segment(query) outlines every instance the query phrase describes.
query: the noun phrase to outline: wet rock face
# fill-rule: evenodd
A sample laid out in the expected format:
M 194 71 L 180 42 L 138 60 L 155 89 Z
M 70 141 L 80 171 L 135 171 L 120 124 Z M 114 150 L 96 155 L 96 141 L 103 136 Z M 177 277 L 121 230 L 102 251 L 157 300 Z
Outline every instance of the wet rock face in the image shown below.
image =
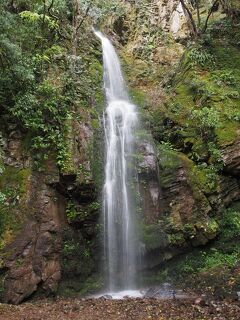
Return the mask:
M 141 142 L 139 142 L 138 148 L 140 155 L 140 159 L 138 163 L 139 191 L 141 196 L 141 208 L 144 214 L 144 217 L 147 222 L 150 223 L 156 220 L 160 213 L 160 200 L 161 192 L 159 184 L 158 170 L 158 166 L 156 154 L 153 144 L 150 141 L 144 140 Z
M 171 32 L 175 39 L 183 39 L 189 36 L 189 30 L 187 24 L 187 19 L 184 11 L 181 4 L 178 0 L 171 0 L 167 1 L 163 0 L 153 0 L 148 5 L 149 14 L 150 20 L 151 25 L 156 25 L 163 29 L 163 30 L 167 32 Z M 120 24 L 121 29 L 115 27 L 115 31 L 121 36 L 121 32 L 124 27 L 126 27 L 123 22 L 121 24 L 119 20 L 118 23 L 119 24 L 115 23 L 117 27 Z M 132 1 L 129 10 L 134 9 L 138 11 L 138 3 L 133 4 Z
M 9 125 L 8 132 L 8 136 L 3 139 L 3 145 L 1 146 L 4 153 L 3 155 L 4 159 L 3 159 L 5 164 L 7 165 L 14 166 L 20 168 L 22 168 L 30 165 L 30 157 L 26 154 L 23 153 L 25 152 L 21 152 L 21 147 L 23 139 L 23 134 L 18 128 L 16 125 Z
M 90 161 L 89 153 L 88 151 L 89 143 L 92 141 L 93 137 L 93 133 L 92 129 L 89 124 L 90 120 L 90 117 L 83 122 L 80 123 L 76 121 L 73 122 L 74 132 L 74 136 L 71 140 L 71 143 L 73 143 L 72 156 L 73 154 L 73 161 L 76 167 L 76 168 L 83 167 L 85 171 L 91 174 Z
M 180 2 L 175 0 L 166 1 L 162 0 L 163 1 L 155 0 L 154 2 L 156 7 L 158 8 L 159 21 L 161 26 L 163 30 L 172 32 L 173 36 L 177 39 L 180 39 L 185 38 L 188 36 L 188 32 L 187 21 L 184 11 Z
M 217 236 L 219 228 L 214 216 L 223 209 L 233 202 L 240 200 L 240 190 L 239 181 L 231 176 L 223 176 L 218 182 L 217 188 L 211 193 L 206 192 L 198 182 L 195 175 L 193 162 L 184 155 L 180 153 L 163 149 L 157 157 L 153 147 L 144 143 L 141 145 L 142 159 L 139 163 L 140 181 L 140 192 L 142 199 L 144 216 L 143 237 L 145 249 L 144 269 L 150 269 L 173 257 L 194 247 L 206 244 Z M 145 203 L 152 204 L 144 207 Z
M 227 207 L 232 203 L 239 200 L 240 198 L 240 183 L 239 179 L 231 176 L 222 176 L 220 179 L 218 193 L 209 196 L 208 199 L 210 203 L 212 208 L 217 212 Z
M 168 174 L 163 178 L 166 179 L 162 188 L 163 192 L 163 198 L 162 198 L 164 209 L 165 207 L 165 213 L 169 215 L 176 229 L 184 224 L 190 223 L 196 220 L 196 216 L 199 216 L 201 220 L 208 219 L 208 213 L 212 210 L 206 197 L 200 189 L 195 190 L 197 194 L 194 195 L 192 187 L 189 181 L 188 174 L 188 169 L 183 165 L 185 164 L 180 164 L 176 169 L 175 174 L 173 173 Z
M 5 268 L 8 270 L 6 275 L 4 301 L 8 303 L 17 304 L 33 294 L 38 288 L 42 288 L 47 294 L 54 292 L 61 277 L 59 254 L 61 250 L 61 228 L 64 218 L 64 205 L 55 190 L 45 184 L 44 177 L 39 174 L 35 174 L 31 179 L 31 183 L 29 201 L 29 209 L 31 213 L 23 228 L 12 244 L 5 249 L 8 252 L 13 252 L 5 262 Z
M 34 294 L 46 296 L 56 293 L 60 283 L 64 282 L 64 278 L 72 276 L 75 282 L 79 281 L 78 288 L 84 282 L 86 275 L 90 275 L 95 264 L 92 259 L 90 250 L 86 249 L 87 244 L 96 237 L 95 225 L 98 218 L 98 205 L 96 201 L 95 186 L 93 182 L 88 151 L 93 136 L 88 119 L 80 123 L 74 120 L 71 141 L 72 164 L 70 172 L 59 172 L 54 160 L 49 158 L 43 165 L 44 171 L 32 171 L 31 166 L 32 159 L 30 155 L 23 152 L 22 143 L 25 135 L 13 127 L 2 140 L 3 158 L 6 172 L 12 173 L 13 178 L 23 171 L 30 172 L 25 183 L 21 188 L 21 192 L 17 199 L 18 206 L 14 209 L 13 216 L 21 215 L 21 224 L 13 230 L 7 244 L 0 252 L 0 280 L 4 279 L 4 291 L 1 297 L 5 303 L 18 304 Z M 75 212 L 76 217 L 68 217 L 66 209 L 69 202 L 76 203 L 79 210 Z M 62 264 L 63 254 L 67 248 L 71 248 L 73 242 L 77 254 L 73 255 L 73 251 L 68 252 L 66 265 Z M 68 240 L 65 239 L 66 228 L 68 232 Z M 7 176 L 4 181 L 8 188 Z M 89 215 L 85 216 L 88 209 Z M 77 174 L 79 167 L 81 172 Z M 17 180 L 16 185 L 20 185 Z M 24 209 L 24 214 L 20 211 Z M 67 274 L 70 270 L 71 275 Z M 68 269 L 68 261 L 70 266 Z
M 240 176 L 240 140 L 238 139 L 233 143 L 222 150 L 222 154 L 223 160 L 225 167 L 226 172 L 227 172 L 232 175 L 238 177 Z

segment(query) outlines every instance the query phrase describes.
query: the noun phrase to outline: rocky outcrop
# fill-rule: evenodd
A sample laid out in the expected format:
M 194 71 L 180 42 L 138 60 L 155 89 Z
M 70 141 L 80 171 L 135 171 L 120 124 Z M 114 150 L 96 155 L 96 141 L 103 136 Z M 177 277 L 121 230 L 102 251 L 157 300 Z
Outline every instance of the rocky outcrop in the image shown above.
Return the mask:
M 219 181 L 217 193 L 208 196 L 208 199 L 211 205 L 215 212 L 219 212 L 233 203 L 239 201 L 240 197 L 240 180 L 231 176 L 222 176 Z
M 145 269 L 153 268 L 165 261 L 170 259 L 179 254 L 185 252 L 193 247 L 205 245 L 217 236 L 219 229 L 217 221 L 214 217 L 220 213 L 222 209 L 240 199 L 240 186 L 238 180 L 231 177 L 223 177 L 219 180 L 215 189 L 210 192 L 204 189 L 199 180 L 198 175 L 203 173 L 196 172 L 193 162 L 184 155 L 180 153 L 162 148 L 158 157 L 158 164 L 156 161 L 157 157 L 152 146 L 145 145 L 144 143 L 142 147 L 144 156 L 139 164 L 146 174 L 149 171 L 150 175 L 145 174 L 145 186 L 139 189 L 144 203 L 154 203 L 150 196 L 153 176 L 157 187 L 155 194 L 157 194 L 157 205 L 144 209 L 146 214 L 143 229 L 143 236 L 146 253 L 146 258 L 144 264 Z
M 158 166 L 156 154 L 153 144 L 150 141 L 144 140 L 138 144 L 138 148 L 140 156 L 138 163 L 139 190 L 141 197 L 140 206 L 142 211 L 144 215 L 145 220 L 150 223 L 156 220 L 160 213 L 161 208 L 160 203 L 161 190 L 159 185 Z
M 24 134 L 15 127 L 6 133 L 2 143 L 4 168 L 4 174 L 0 179 L 1 189 L 12 187 L 14 191 L 14 205 L 9 213 L 16 226 L 13 230 L 10 225 L 6 226 L 6 235 L 11 234 L 12 236 L 3 242 L 4 246 L 0 252 L 0 280 L 4 278 L 4 286 L 3 301 L 7 303 L 18 304 L 34 294 L 46 296 L 56 294 L 60 281 L 64 284 L 64 279 L 73 279 L 80 289 L 87 277 L 91 274 L 95 265 L 93 257 L 99 208 L 90 162 L 92 149 L 93 134 L 90 124 L 90 118 L 85 114 L 85 121 L 78 122 L 77 118 L 73 120 L 71 134 L 68 138 L 70 151 L 72 156 L 65 170 L 60 172 L 53 156 L 41 164 L 42 170 L 32 170 L 32 157 L 22 146 Z M 65 288 L 60 288 L 64 293 Z M 99 255 L 95 255 L 96 260 Z
M 189 30 L 187 24 L 187 20 L 186 15 L 182 7 L 181 3 L 177 0 L 172 0 L 168 1 L 162 0 L 155 0 L 148 3 L 141 3 L 137 2 L 133 3 L 132 1 L 126 1 L 125 11 L 127 9 L 127 19 L 133 15 L 135 15 L 135 11 L 140 15 L 144 14 L 148 17 L 148 21 L 151 26 L 157 26 L 166 32 L 171 32 L 175 39 L 183 39 L 189 36 Z M 114 21 L 113 26 L 115 31 L 122 37 L 124 37 L 124 33 L 128 32 L 128 28 L 124 21 L 122 15 L 118 20 Z M 146 12 L 141 12 L 141 9 Z
M 189 35 L 189 31 L 188 29 L 186 16 L 183 8 L 181 3 L 179 2 L 176 8 L 172 12 L 170 26 L 170 30 L 175 38 L 178 39 L 185 38 Z
M 23 228 L 12 243 L 5 248 L 5 252 L 10 253 L 3 266 L 7 271 L 5 281 L 5 287 L 4 302 L 17 304 L 31 295 L 39 288 L 43 290 L 48 294 L 55 292 L 61 276 L 60 264 L 61 240 L 61 228 L 64 223 L 64 201 L 58 193 L 46 183 L 47 175 L 37 173 L 32 175 L 28 195 L 28 216 L 26 222 L 23 223 Z
M 238 139 L 230 145 L 226 146 L 222 151 L 222 155 L 225 168 L 226 172 L 234 176 L 240 177 L 240 140 Z
M 180 2 L 175 0 L 165 1 L 154 0 L 152 6 L 155 7 L 155 8 L 157 15 L 154 16 L 156 20 L 156 23 L 158 23 L 164 31 L 168 32 L 170 31 L 173 35 L 175 39 L 182 39 L 188 37 L 189 33 L 186 16 L 184 11 Z

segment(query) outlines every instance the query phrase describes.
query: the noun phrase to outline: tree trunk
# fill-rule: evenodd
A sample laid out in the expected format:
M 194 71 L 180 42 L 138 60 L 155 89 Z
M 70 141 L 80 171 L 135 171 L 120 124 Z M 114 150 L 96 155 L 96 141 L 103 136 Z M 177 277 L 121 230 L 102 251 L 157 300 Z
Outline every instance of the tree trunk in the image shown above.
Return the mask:
M 190 26 L 191 30 L 192 28 L 192 33 L 194 37 L 197 37 L 198 35 L 198 30 L 192 14 L 191 11 L 185 1 L 186 0 L 180 0 L 180 4 L 181 3 L 183 8 L 186 13 L 187 17 L 188 15 L 188 19 Z
M 73 15 L 72 26 L 73 30 L 72 41 L 72 47 L 73 55 L 77 55 L 78 39 L 78 24 L 79 18 L 81 14 L 80 12 L 80 8 L 79 1 L 77 0 L 72 0 L 73 2 Z

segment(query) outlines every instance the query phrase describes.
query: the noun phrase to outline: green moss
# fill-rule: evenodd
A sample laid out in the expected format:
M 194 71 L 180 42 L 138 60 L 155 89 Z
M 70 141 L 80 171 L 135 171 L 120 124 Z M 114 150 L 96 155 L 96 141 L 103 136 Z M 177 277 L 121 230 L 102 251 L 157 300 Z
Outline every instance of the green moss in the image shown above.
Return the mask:
M 219 225 L 216 220 L 212 218 L 212 219 L 209 220 L 206 225 L 204 229 L 204 235 L 209 239 L 211 239 L 215 237 L 219 230 Z
M 184 244 L 185 243 L 185 239 L 183 234 L 182 232 L 178 232 L 180 233 L 170 234 L 168 236 L 168 240 L 171 245 L 180 246 Z
M 218 175 L 216 169 L 213 168 L 215 167 L 200 166 L 192 165 L 188 175 L 190 184 L 192 186 L 198 186 L 198 187 L 202 192 L 206 194 L 210 194 L 216 191 L 217 191 L 218 181 Z
M 18 188 L 19 193 L 24 194 L 27 190 L 27 189 L 29 182 L 29 178 L 31 173 L 31 169 L 29 168 L 24 169 L 20 169 L 13 167 L 7 166 L 0 177 L 0 187 L 2 190 L 7 187 L 14 187 Z
M 1 198 L 0 209 L 0 249 L 3 249 L 8 243 L 12 241 L 16 233 L 21 227 L 25 215 L 27 214 L 26 209 L 26 202 L 25 204 L 28 189 L 29 189 L 31 170 L 29 169 L 20 169 L 13 167 L 7 166 L 4 170 L 0 177 L 0 184 L 1 194 L 4 196 Z
M 180 167 L 184 167 L 187 170 L 192 167 L 193 163 L 192 162 L 187 156 L 182 153 L 169 149 L 169 145 L 163 144 L 158 146 L 158 157 L 159 163 L 161 170 L 161 178 L 160 182 L 163 187 L 166 187 L 174 181 L 176 177 L 177 171 Z
M 66 209 L 66 216 L 69 224 L 75 225 L 74 224 L 74 223 L 78 222 L 83 222 L 87 220 L 88 219 L 93 219 L 93 217 L 97 215 L 101 207 L 100 203 L 96 201 L 94 201 L 85 205 L 76 205 L 76 203 L 70 200 L 67 204 Z
M 95 103 L 95 107 L 97 111 L 97 113 L 101 113 L 103 111 L 104 103 L 105 97 L 104 99 L 104 94 L 102 89 L 102 85 L 103 69 L 102 63 L 98 60 L 96 58 L 92 57 L 91 60 L 89 67 L 89 75 L 92 82 L 95 87 L 94 95 Z
M 196 233 L 196 229 L 194 225 L 190 223 L 186 223 L 188 224 L 184 224 L 183 228 L 183 232 L 185 236 L 185 238 L 192 239 L 195 237 Z
M 97 292 L 98 291 L 103 288 L 103 279 L 100 275 L 96 274 L 83 280 L 78 281 L 80 280 L 78 278 L 68 279 L 63 279 L 60 284 L 57 293 L 58 295 L 66 297 L 80 297 Z
M 148 102 L 147 98 L 146 93 L 141 90 L 138 88 L 131 88 L 130 91 L 130 95 L 134 104 L 135 104 L 143 110 L 147 107 L 149 103 Z
M 239 50 L 225 40 L 226 43 L 214 36 L 214 45 L 204 48 L 207 57 L 214 56 L 215 63 L 210 68 L 200 67 L 196 64 L 188 64 L 188 59 L 182 59 L 177 75 L 173 77 L 172 81 L 173 87 L 168 91 L 169 97 L 167 103 L 167 110 L 162 109 L 162 116 L 166 123 L 172 123 L 170 130 L 167 125 L 158 121 L 158 124 L 162 126 L 160 139 L 171 142 L 175 148 L 184 150 L 186 145 L 188 148 L 188 154 L 190 158 L 197 162 L 204 161 L 208 161 L 212 164 L 217 162 L 212 155 L 212 151 L 207 141 L 223 146 L 231 143 L 236 139 L 240 114 L 240 67 Z M 155 118 L 160 116 L 155 111 L 155 116 L 152 117 L 157 124 Z M 172 132 L 177 129 L 178 136 Z
M 233 143 L 236 139 L 238 136 L 239 125 L 238 123 L 230 122 L 231 121 L 223 123 L 225 125 L 215 130 L 218 142 L 219 145 L 222 146 L 228 145 Z
M 180 167 L 182 163 L 181 158 L 179 153 L 173 150 L 168 149 L 168 146 L 164 145 L 159 145 L 158 148 L 158 155 L 160 166 L 164 169 L 176 169 Z
M 219 221 L 212 219 L 205 223 L 198 223 L 197 228 L 203 229 L 205 234 L 216 233 L 220 229 L 220 233 L 217 239 L 205 248 L 192 249 L 191 253 L 184 254 L 169 261 L 162 266 L 162 269 L 157 272 L 147 274 L 145 278 L 146 283 L 150 283 L 154 280 L 155 284 L 167 281 L 173 282 L 177 286 L 191 288 L 198 290 L 217 294 L 223 296 L 232 294 L 239 289 L 240 283 L 238 268 L 240 260 L 240 252 L 238 242 L 240 231 L 240 212 L 235 209 L 229 209 L 224 211 Z M 186 231 L 188 235 L 194 237 L 196 228 L 192 225 L 184 225 L 184 234 Z M 176 237 L 170 237 L 175 245 L 183 239 L 181 234 L 177 232 Z
M 162 224 L 157 224 L 153 225 L 143 225 L 142 228 L 143 237 L 143 241 L 146 247 L 146 250 L 153 250 L 157 248 L 164 247 L 168 244 L 168 239 L 163 227 Z
M 180 104 L 183 108 L 190 108 L 194 106 L 193 96 L 191 93 L 190 87 L 183 83 L 182 84 L 177 86 L 175 89 L 177 95 L 175 101 Z
M 103 288 L 104 282 L 102 277 L 98 275 L 94 277 L 94 276 L 87 278 L 85 282 L 82 285 L 80 291 L 80 293 L 82 296 L 88 294 L 96 292 Z
M 225 46 L 222 41 L 223 40 L 215 40 L 214 45 L 211 47 L 211 51 L 215 57 L 216 62 L 218 67 L 221 69 L 228 69 L 237 74 L 238 79 L 239 75 L 237 71 L 240 69 L 240 62 L 239 49 L 235 46 L 233 46 L 228 43 L 227 44 L 225 39 Z

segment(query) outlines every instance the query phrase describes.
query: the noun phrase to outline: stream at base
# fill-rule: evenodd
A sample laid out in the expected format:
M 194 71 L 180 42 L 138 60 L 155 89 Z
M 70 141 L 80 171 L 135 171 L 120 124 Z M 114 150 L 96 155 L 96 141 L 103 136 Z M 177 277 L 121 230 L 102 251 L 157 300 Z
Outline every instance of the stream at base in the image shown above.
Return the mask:
M 95 299 L 99 299 L 99 298 L 116 300 L 129 299 L 134 299 L 138 298 L 149 299 L 154 298 L 162 300 L 181 299 L 190 299 L 197 298 L 192 294 L 190 295 L 182 290 L 172 287 L 171 284 L 167 283 L 163 283 L 162 285 L 138 290 L 126 290 L 114 292 L 102 292 L 98 294 L 87 297 L 88 298 Z

